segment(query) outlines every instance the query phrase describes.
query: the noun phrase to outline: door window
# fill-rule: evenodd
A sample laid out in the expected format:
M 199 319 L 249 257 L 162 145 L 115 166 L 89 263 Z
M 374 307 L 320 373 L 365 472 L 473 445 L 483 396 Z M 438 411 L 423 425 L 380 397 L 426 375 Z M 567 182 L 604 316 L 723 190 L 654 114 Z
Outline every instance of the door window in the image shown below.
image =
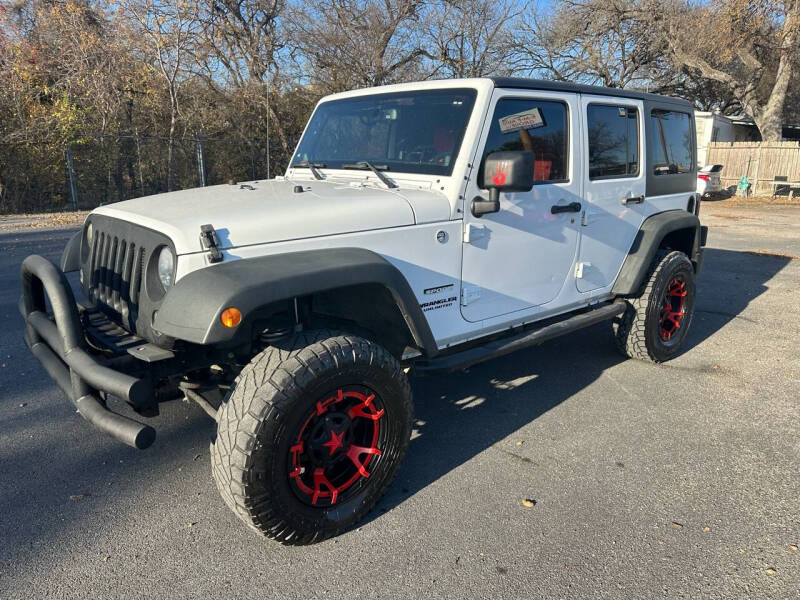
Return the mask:
M 483 154 L 484 159 L 490 153 L 502 151 L 530 151 L 534 153 L 534 183 L 557 182 L 564 182 L 568 180 L 568 139 L 567 108 L 563 102 L 513 98 L 499 100 L 496 106 Z M 483 165 L 482 159 L 479 175 L 479 181 L 483 181 L 482 173 Z
M 693 165 L 692 136 L 690 116 L 686 113 L 659 109 L 653 109 L 651 113 L 649 140 L 651 147 L 650 155 L 653 159 L 653 174 L 658 175 L 683 174 L 692 172 Z
M 639 144 L 638 111 L 634 108 L 624 106 L 612 105 L 590 104 L 587 109 L 589 160 L 589 179 L 632 177 L 639 174 Z

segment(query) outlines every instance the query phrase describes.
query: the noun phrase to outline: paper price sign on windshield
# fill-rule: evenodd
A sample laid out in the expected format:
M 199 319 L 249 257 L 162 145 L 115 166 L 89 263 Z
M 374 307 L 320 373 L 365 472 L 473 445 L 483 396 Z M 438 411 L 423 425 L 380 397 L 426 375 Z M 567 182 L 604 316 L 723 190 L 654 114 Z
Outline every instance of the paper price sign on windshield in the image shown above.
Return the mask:
M 502 133 L 508 133 L 525 129 L 526 130 L 541 127 L 545 125 L 540 109 L 537 107 L 525 111 L 507 116 L 499 119 L 499 125 Z

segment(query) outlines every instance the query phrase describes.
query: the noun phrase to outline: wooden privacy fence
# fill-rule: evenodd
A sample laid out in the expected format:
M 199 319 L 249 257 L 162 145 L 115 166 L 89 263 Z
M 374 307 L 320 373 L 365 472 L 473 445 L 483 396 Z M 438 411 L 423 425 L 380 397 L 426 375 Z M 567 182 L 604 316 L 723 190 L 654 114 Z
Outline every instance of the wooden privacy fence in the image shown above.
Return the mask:
M 800 142 L 713 142 L 709 144 L 707 164 L 723 164 L 721 173 L 722 183 L 725 187 L 735 186 L 741 177 L 748 176 L 751 186 L 751 194 L 771 195 L 773 188 L 770 184 L 777 177 L 786 177 L 789 182 L 800 182 Z

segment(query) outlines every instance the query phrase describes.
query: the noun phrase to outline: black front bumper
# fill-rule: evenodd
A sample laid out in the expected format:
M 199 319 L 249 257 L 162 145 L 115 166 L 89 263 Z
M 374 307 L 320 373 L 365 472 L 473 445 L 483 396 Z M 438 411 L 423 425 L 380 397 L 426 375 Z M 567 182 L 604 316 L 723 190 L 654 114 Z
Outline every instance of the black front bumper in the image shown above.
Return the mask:
M 74 404 L 80 415 L 100 430 L 123 443 L 141 449 L 149 447 L 155 439 L 155 430 L 149 426 L 109 410 L 101 398 L 112 394 L 136 406 L 144 406 L 154 397 L 150 382 L 108 367 L 101 358 L 87 352 L 83 326 L 78 306 L 71 288 L 62 271 L 50 261 L 38 255 L 31 255 L 22 262 L 22 296 L 20 300 L 20 310 L 26 325 L 25 342 L 48 373 Z M 47 313 L 46 298 L 51 302 L 52 316 Z

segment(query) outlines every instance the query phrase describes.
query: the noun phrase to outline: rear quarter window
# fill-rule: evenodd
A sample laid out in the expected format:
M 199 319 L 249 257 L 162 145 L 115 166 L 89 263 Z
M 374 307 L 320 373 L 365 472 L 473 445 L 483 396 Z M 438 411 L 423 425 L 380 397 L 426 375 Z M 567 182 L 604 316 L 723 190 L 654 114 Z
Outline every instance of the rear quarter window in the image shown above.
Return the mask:
M 652 173 L 657 176 L 692 173 L 694 161 L 693 150 L 693 139 L 690 115 L 683 112 L 660 109 L 653 109 L 650 116 L 651 124 L 649 135 L 650 155 L 653 159 L 650 168 Z

